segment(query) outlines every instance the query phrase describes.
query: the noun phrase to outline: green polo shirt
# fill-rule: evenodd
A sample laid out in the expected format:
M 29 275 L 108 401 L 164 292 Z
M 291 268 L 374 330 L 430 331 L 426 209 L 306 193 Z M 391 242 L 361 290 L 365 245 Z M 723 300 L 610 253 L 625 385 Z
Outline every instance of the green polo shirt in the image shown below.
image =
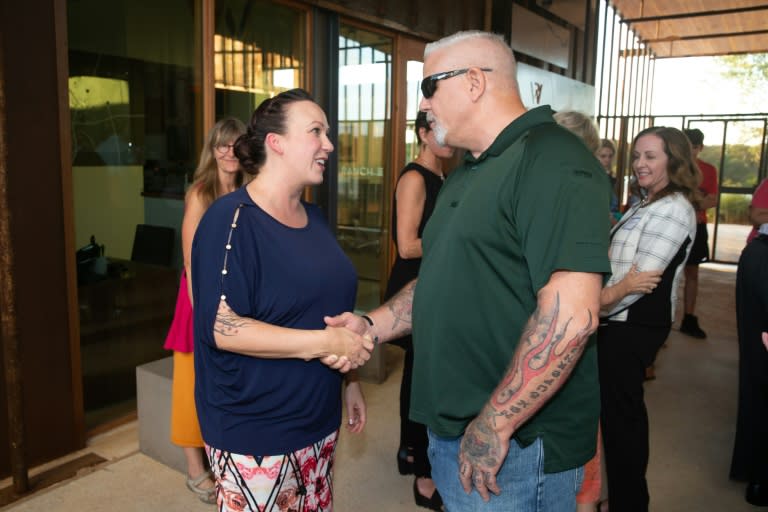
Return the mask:
M 475 418 L 506 373 L 524 327 L 537 305 L 537 294 L 556 270 L 602 273 L 611 272 L 608 258 L 610 184 L 605 172 L 580 139 L 555 123 L 550 107 L 544 106 L 529 111 L 506 127 L 488 149 L 476 159 L 468 152 L 462 165 L 452 172 L 443 185 L 433 214 L 423 234 L 423 260 L 415 292 L 413 308 L 414 365 L 411 419 L 426 425 L 441 437 L 461 436 L 469 422 Z M 542 437 L 545 451 L 545 471 L 551 473 L 577 467 L 588 461 L 595 453 L 599 405 L 595 341 L 593 337 L 569 379 L 552 399 L 514 434 L 523 447 Z

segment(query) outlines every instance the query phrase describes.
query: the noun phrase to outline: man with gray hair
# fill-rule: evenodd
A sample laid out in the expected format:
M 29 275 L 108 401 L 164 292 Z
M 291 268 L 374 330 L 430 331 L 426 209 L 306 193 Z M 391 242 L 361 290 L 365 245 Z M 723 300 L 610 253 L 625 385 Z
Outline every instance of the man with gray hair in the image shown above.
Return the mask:
M 607 212 L 611 190 L 605 172 L 581 140 L 554 122 L 549 106 L 526 110 L 519 93 L 513 52 L 503 39 L 493 34 L 473 31 L 458 33 L 426 46 L 421 108 L 428 113 L 440 143 L 468 149 L 461 165 L 447 177 L 423 237 L 423 260 L 419 276 L 385 304 L 360 318 L 348 313 L 326 321 L 336 325 L 347 325 L 382 342 L 409 332 L 412 324 L 415 357 L 410 418 L 428 426 L 432 475 L 448 511 L 573 511 L 582 467 L 595 453 L 599 405 L 594 333 L 597 327 L 603 274 L 609 273 Z

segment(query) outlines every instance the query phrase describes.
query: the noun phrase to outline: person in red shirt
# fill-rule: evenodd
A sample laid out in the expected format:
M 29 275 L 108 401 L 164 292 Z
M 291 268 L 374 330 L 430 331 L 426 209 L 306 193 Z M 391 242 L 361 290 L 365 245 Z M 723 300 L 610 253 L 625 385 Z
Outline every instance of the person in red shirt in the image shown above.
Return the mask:
M 709 260 L 709 254 L 706 210 L 716 206 L 718 197 L 717 169 L 712 165 L 699 159 L 698 156 L 703 149 L 704 133 L 698 129 L 686 129 L 685 133 L 691 143 L 693 155 L 700 170 L 702 179 L 699 187 L 703 196 L 699 208 L 696 212 L 697 218 L 697 233 L 685 267 L 684 306 L 684 316 L 680 328 L 680 332 L 700 339 L 706 338 L 706 332 L 699 326 L 695 311 L 699 277 L 699 264 Z

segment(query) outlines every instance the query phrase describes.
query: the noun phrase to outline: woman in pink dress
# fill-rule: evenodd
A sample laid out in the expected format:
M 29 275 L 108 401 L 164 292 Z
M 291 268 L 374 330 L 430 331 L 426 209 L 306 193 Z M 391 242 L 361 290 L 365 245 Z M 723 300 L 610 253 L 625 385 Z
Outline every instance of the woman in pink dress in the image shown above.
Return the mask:
M 233 151 L 234 141 L 245 132 L 245 125 L 237 119 L 225 118 L 216 123 L 207 136 L 192 183 L 186 194 L 182 230 L 182 245 L 184 264 L 174 316 L 164 347 L 174 352 L 173 361 L 174 367 L 172 393 L 171 428 L 171 442 L 183 448 L 187 464 L 186 486 L 202 501 L 211 504 L 216 503 L 215 489 L 212 477 L 204 462 L 203 443 L 194 402 L 193 325 L 191 279 L 191 253 L 192 241 L 199 222 L 206 210 L 215 199 L 240 187 L 244 181 L 244 174 Z

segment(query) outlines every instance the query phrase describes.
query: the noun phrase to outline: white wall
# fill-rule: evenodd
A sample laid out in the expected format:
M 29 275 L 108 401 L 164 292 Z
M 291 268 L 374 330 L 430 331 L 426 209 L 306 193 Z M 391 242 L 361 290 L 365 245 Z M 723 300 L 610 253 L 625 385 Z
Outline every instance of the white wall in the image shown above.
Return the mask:
M 107 256 L 117 258 L 130 259 L 136 226 L 145 222 L 144 199 L 141 194 L 143 187 L 143 168 L 139 166 L 92 166 L 87 167 L 73 167 L 74 202 L 76 249 L 89 244 L 91 234 L 95 236 L 97 244 L 105 246 Z
M 594 117 L 595 113 L 595 87 L 590 85 L 522 63 L 518 63 L 518 82 L 522 99 L 526 107 L 531 108 L 541 105 L 549 104 L 555 110 L 575 110 Z

